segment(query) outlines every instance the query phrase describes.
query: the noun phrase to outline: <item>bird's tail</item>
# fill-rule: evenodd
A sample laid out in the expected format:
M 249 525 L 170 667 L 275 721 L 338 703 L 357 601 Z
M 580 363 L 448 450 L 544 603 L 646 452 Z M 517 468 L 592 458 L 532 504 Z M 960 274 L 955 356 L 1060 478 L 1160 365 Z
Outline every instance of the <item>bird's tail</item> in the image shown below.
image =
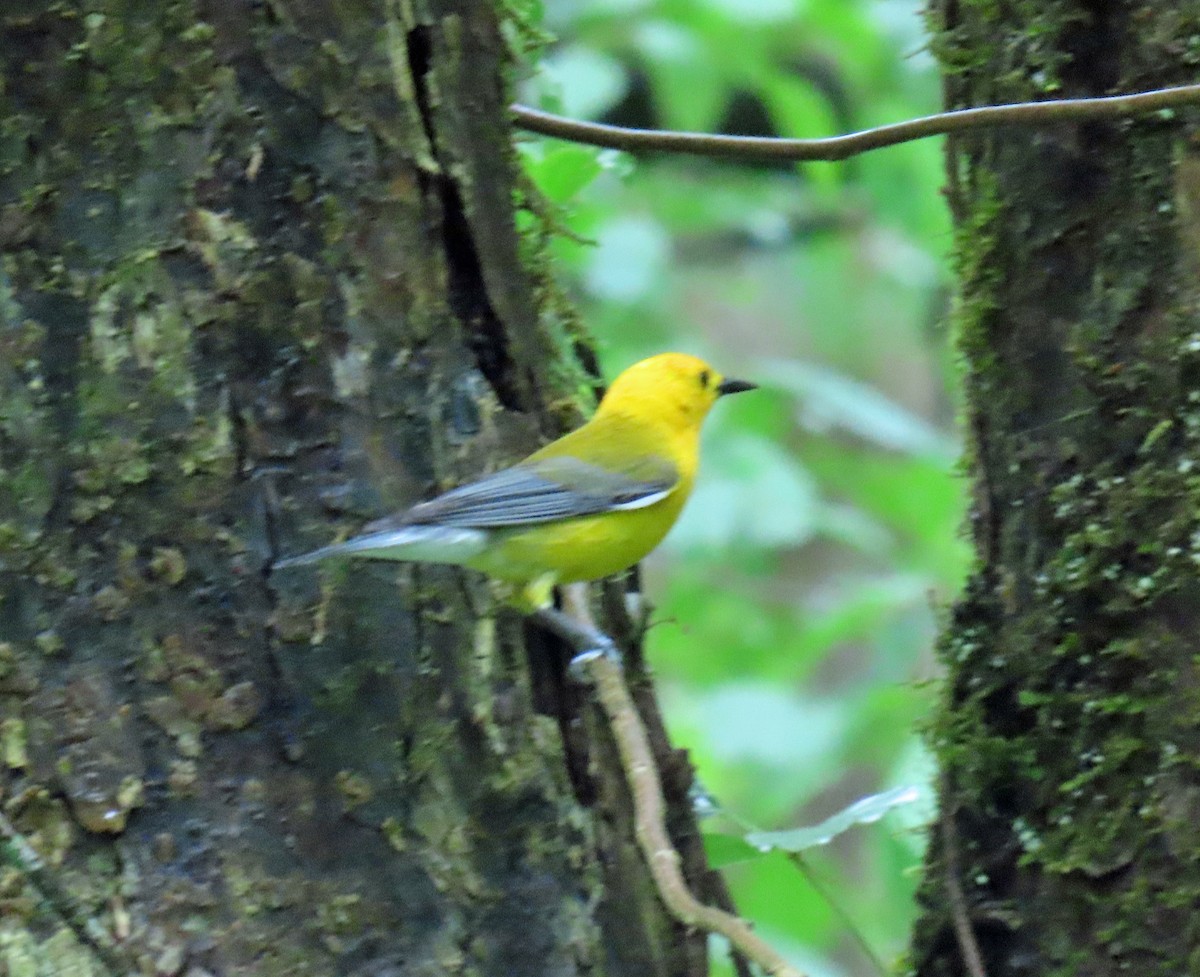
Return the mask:
M 311 564 L 329 558 L 360 558 L 415 562 L 461 564 L 484 551 L 488 540 L 487 533 L 479 529 L 430 525 L 410 525 L 362 535 L 306 553 L 280 560 L 273 565 L 276 570 Z

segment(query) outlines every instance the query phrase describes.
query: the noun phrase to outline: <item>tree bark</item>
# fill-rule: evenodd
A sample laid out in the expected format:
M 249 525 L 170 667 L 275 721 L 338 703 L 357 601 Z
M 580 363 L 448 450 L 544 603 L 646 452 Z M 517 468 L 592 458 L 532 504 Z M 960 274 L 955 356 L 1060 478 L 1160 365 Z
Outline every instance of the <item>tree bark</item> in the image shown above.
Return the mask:
M 0 754 L 10 870 L 1 883 L 0 955 L 11 973 L 142 971 L 162 974 L 701 975 L 706 942 L 666 918 L 634 846 L 625 785 L 603 720 L 563 674 L 563 650 L 494 605 L 485 581 L 448 568 L 353 565 L 271 574 L 271 562 L 519 457 L 578 419 L 572 392 L 596 380 L 571 325 L 537 303 L 544 261 L 515 231 L 516 174 L 505 115 L 505 34 L 492 5 L 468 0 L 398 0 L 59 4 L 19 0 L 0 12 Z M 668 775 L 676 829 L 692 873 L 704 873 L 685 797 L 688 768 L 669 753 L 634 655 L 633 674 Z M 19 856 L 26 841 L 45 864 Z
M 978 561 L 940 641 L 948 676 L 946 698 L 931 735 L 945 776 L 939 826 L 933 829 L 912 953 L 913 971 L 925 977 L 968 974 L 958 928 L 972 930 L 987 975 L 1174 975 L 1200 972 L 1200 776 L 1200 700 L 1196 661 L 1200 616 L 1200 467 L 1200 274 L 1200 172 L 1189 115 L 1168 113 L 1143 120 L 1006 131 L 952 140 L 947 157 L 961 289 L 958 322 L 966 380 L 973 500 L 969 521 Z M 1031 5 L 941 0 L 932 12 L 949 107 L 1145 90 L 1196 81 L 1200 3 L 1074 2 Z

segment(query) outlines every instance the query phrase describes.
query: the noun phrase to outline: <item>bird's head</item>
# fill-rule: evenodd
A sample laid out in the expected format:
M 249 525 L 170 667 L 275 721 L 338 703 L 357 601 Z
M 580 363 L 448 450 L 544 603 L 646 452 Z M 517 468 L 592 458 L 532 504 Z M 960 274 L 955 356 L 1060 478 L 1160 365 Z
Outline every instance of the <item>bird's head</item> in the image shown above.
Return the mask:
M 659 419 L 672 426 L 699 426 L 717 399 L 724 395 L 754 389 L 756 384 L 724 377 L 700 358 L 680 353 L 664 353 L 642 360 L 618 375 L 609 388 L 600 406 L 600 411 L 614 411 Z

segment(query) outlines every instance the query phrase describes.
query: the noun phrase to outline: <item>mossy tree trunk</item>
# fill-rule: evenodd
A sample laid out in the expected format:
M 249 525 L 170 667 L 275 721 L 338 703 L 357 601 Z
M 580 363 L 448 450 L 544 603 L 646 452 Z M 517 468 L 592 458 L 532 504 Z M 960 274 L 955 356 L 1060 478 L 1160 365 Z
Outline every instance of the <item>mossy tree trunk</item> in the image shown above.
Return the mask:
M 359 566 L 269 574 L 270 563 L 521 455 L 578 419 L 573 393 L 591 378 L 569 327 L 538 307 L 537 252 L 515 233 L 516 179 L 505 114 L 505 41 L 521 31 L 476 0 L 393 0 L 62 4 L 19 0 L 0 9 L 0 753 L 8 855 L 27 840 L 46 862 L 40 874 L 9 869 L 0 883 L 0 966 L 22 974 L 141 969 L 162 974 L 692 975 L 704 972 L 704 941 L 666 919 L 633 846 L 625 787 L 603 722 L 562 673 L 563 652 L 493 605 L 484 581 L 450 569 Z M 694 869 L 696 842 L 674 761 L 667 778 Z
M 1137 121 L 1001 131 L 951 143 L 948 161 L 962 295 L 958 317 L 967 388 L 973 502 L 969 527 L 979 556 L 963 596 L 953 610 L 940 649 L 950 677 L 932 737 L 945 775 L 940 826 L 934 828 L 913 952 L 913 972 L 929 977 L 967 974 L 953 920 L 971 926 L 988 975 L 1175 975 L 1200 972 L 1200 679 L 1200 217 L 1200 166 L 1188 117 L 1171 114 Z M 1054 97 L 1093 96 L 1195 82 L 1200 69 L 1200 3 L 1007 3 L 940 0 L 931 14 L 950 107 Z

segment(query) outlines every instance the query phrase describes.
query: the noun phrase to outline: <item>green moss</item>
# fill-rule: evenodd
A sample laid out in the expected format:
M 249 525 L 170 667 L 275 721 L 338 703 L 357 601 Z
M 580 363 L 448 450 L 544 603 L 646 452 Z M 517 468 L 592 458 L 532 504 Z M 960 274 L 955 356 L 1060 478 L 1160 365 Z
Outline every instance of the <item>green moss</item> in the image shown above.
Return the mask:
M 16 717 L 7 717 L 0 721 L 0 759 L 6 767 L 12 770 L 22 770 L 28 767 L 29 763 L 26 727 L 24 721 Z
M 971 209 L 956 226 L 953 265 L 959 287 L 954 314 L 955 335 L 966 364 L 973 375 L 987 375 L 993 352 L 992 332 L 1000 306 L 999 290 L 1004 280 L 1004 253 L 999 226 L 1004 213 L 1004 203 L 995 178 L 985 170 L 976 175 L 969 203 L 962 202 Z
M 1178 826 L 1196 816 L 1195 767 L 1200 711 L 1187 610 L 1200 598 L 1195 580 L 1200 540 L 1194 526 L 1200 502 L 1194 462 L 1200 443 L 1191 393 L 1197 379 L 1194 281 L 1180 275 L 1171 146 L 1148 122 L 1141 131 L 1026 134 L 1011 132 L 961 142 L 950 197 L 958 219 L 955 260 L 963 291 L 956 315 L 969 399 L 969 461 L 977 479 L 971 525 L 980 559 L 938 645 L 948 672 L 946 702 L 929 731 L 948 779 L 947 812 L 958 812 L 963 886 L 982 934 L 999 919 L 1019 920 L 1022 945 L 1040 974 L 1135 972 L 1160 977 L 1188 970 L 1180 951 L 1200 887 L 1200 846 Z M 1070 61 L 1080 36 L 1116 28 L 1080 4 L 957 4 L 958 20 L 938 42 L 955 102 L 980 103 L 1055 91 L 1067 82 L 1085 90 L 1095 65 Z M 959 962 L 932 949 L 948 924 L 940 866 L 934 862 L 924 888 L 932 908 L 919 925 L 913 964 L 924 976 L 956 973 Z M 1010 970 L 1003 941 L 987 935 L 988 972 Z M 1141 39 L 1112 35 L 1132 63 L 1150 64 Z M 1163 22 L 1148 16 L 1146 44 L 1161 45 Z M 1091 194 L 1074 194 L 1064 175 L 1093 181 Z M 1096 159 L 1078 148 L 1091 138 L 1106 148 Z
M 334 778 L 334 785 L 342 797 L 345 810 L 351 811 L 360 806 L 368 803 L 375 797 L 375 791 L 368 777 L 360 772 L 347 770 L 340 770 Z
M 96 871 L 111 891 L 83 887 L 88 852 L 114 849 L 107 838 L 85 838 L 53 792 L 20 809 L 6 789 L 6 811 L 61 860 L 64 880 L 129 929 L 145 969 L 187 969 L 178 931 L 265 975 L 325 973 L 378 951 L 430 972 L 485 972 L 490 947 L 468 935 L 519 886 L 567 957 L 597 955 L 593 915 L 602 893 L 586 815 L 575 810 L 554 720 L 532 714 L 519 625 L 505 618 L 465 628 L 491 605 L 478 580 L 431 570 L 400 595 L 394 579 L 337 568 L 268 583 L 258 570 L 271 547 L 331 535 L 336 520 L 358 527 L 369 513 L 494 462 L 577 415 L 586 379 L 571 346 L 583 335 L 563 303 L 537 319 L 510 232 L 507 132 L 479 125 L 480 98 L 498 98 L 486 58 L 466 57 L 491 27 L 476 5 L 443 19 L 416 3 L 389 6 L 386 51 L 366 4 L 343 5 L 315 31 L 303 6 L 229 6 L 212 26 L 196 19 L 196 4 L 97 0 L 86 16 L 40 10 L 37 30 L 70 50 L 47 71 L 21 69 L 22 101 L 38 110 L 0 117 L 0 219 L 18 245 L 0 257 L 0 444 L 0 563 L 8 656 L 0 655 L 0 692 L 27 700 L 79 662 L 95 663 L 136 690 L 137 744 L 159 785 L 147 810 L 135 808 L 145 779 L 137 770 L 108 778 L 93 812 L 80 779 L 88 758 L 66 753 L 44 779 L 75 798 L 83 821 L 115 811 L 129 819 L 120 861 Z M 563 406 L 546 422 L 532 396 L 519 418 L 501 408 L 505 369 L 488 378 L 471 345 L 481 315 L 500 337 L 524 331 L 516 382 Z M 0 727 L 0 760 L 22 762 L 18 725 Z M 421 167 L 427 127 L 437 130 L 438 166 Z M 456 248 L 430 247 L 442 218 L 451 222 Z M 236 68 L 213 61 L 243 47 L 254 55 Z M 63 635 L 48 661 L 32 636 Z M 464 314 L 454 302 L 486 293 L 482 308 Z M 546 364 L 559 351 L 571 351 L 566 369 Z M 175 843 L 147 848 L 167 828 Z
M 327 935 L 347 936 L 359 933 L 365 928 L 366 922 L 362 917 L 364 899 L 360 896 L 353 894 L 337 894 L 318 906 L 317 913 L 317 923 Z
M 72 974 L 81 977 L 105 977 L 108 972 L 107 967 L 96 959 L 93 953 L 81 944 L 68 927 L 60 926 L 47 938 L 39 938 L 30 931 L 22 928 L 19 921 L 10 918 L 0 925 L 0 958 L 9 977 L 41 977 L 46 974 Z

